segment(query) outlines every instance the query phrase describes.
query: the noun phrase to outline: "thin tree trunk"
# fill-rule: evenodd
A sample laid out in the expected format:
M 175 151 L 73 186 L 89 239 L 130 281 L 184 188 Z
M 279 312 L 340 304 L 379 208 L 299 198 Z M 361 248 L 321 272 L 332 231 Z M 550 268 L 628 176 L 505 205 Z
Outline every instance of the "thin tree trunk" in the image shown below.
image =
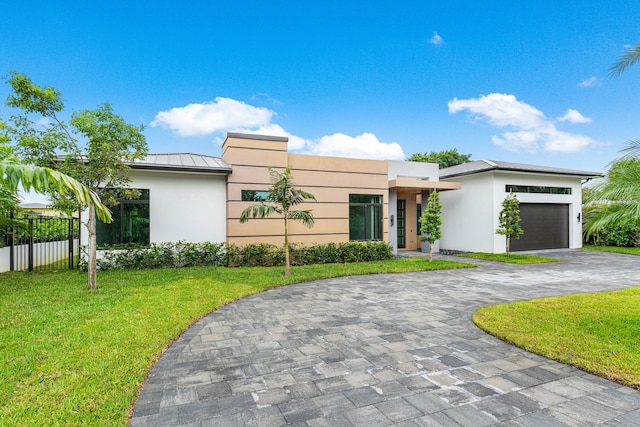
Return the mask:
M 96 247 L 96 223 L 95 206 L 89 204 L 89 215 L 87 227 L 88 229 L 88 242 L 89 246 L 88 251 L 88 289 L 92 290 L 96 289 L 96 258 L 97 254 Z
M 510 251 L 510 237 L 511 236 L 507 235 L 506 246 L 506 252 L 507 256 L 509 255 Z
M 285 271 L 284 275 L 289 277 L 290 273 L 290 255 L 289 250 L 288 229 L 287 218 L 285 215 L 284 220 L 284 225 L 285 231 L 284 229 L 285 245 Z
M 432 262 L 433 258 L 432 259 L 433 243 L 430 242 L 429 245 L 430 251 L 429 249 L 430 262 Z

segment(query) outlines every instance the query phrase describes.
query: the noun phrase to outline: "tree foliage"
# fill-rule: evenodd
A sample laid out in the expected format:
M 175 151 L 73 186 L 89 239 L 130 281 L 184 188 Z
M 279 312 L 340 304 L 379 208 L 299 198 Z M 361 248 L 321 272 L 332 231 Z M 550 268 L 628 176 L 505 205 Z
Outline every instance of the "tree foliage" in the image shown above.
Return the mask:
M 508 256 L 510 252 L 511 238 L 518 239 L 524 232 L 520 225 L 519 206 L 520 202 L 513 193 L 509 193 L 503 201 L 502 204 L 502 208 L 499 214 L 499 226 L 495 234 L 506 235 L 506 252 Z
M 420 238 L 423 242 L 427 241 L 430 245 L 430 261 L 433 261 L 433 244 L 442 237 L 442 233 L 441 229 L 442 221 L 441 217 L 442 207 L 439 196 L 438 191 L 432 191 L 428 199 L 427 207 L 422 214 L 419 220 L 421 227 L 420 226 L 421 233 Z
M 628 47 L 619 57 L 617 62 L 610 67 L 610 76 L 614 77 L 619 75 L 632 66 L 640 59 L 640 44 Z
M 288 222 L 292 220 L 301 222 L 306 226 L 311 228 L 314 224 L 314 219 L 311 210 L 292 210 L 292 208 L 308 200 L 316 200 L 315 195 L 295 187 L 291 175 L 290 167 L 286 167 L 283 173 L 273 168 L 269 168 L 270 177 L 272 182 L 266 202 L 263 202 L 249 206 L 243 211 L 240 217 L 240 222 L 243 223 L 253 218 L 263 218 L 276 214 L 283 216 L 284 226 L 285 270 L 285 275 L 290 275 L 290 249 L 288 233 Z
M 6 105 L 20 111 L 11 118 L 11 126 L 7 133 L 14 142 L 17 153 L 28 163 L 40 166 L 50 166 L 74 178 L 95 192 L 104 204 L 116 204 L 114 190 L 128 186 L 130 181 L 126 173 L 133 162 L 145 156 L 147 152 L 146 140 L 143 134 L 143 126 L 130 125 L 112 111 L 112 107 L 106 103 L 95 109 L 72 113 L 68 125 L 60 116 L 65 108 L 62 95 L 57 89 L 48 86 L 42 87 L 32 82 L 27 75 L 11 71 L 11 76 L 7 81 L 13 91 L 6 99 Z M 68 193 L 53 188 L 54 207 L 67 211 L 89 209 L 89 216 L 86 223 L 89 233 L 89 288 L 93 290 L 96 286 L 96 247 L 95 220 L 97 200 L 89 199 L 79 200 L 68 197 Z M 125 191 L 125 197 L 133 198 L 139 195 L 136 190 Z
M 465 163 L 471 161 L 471 154 L 460 154 L 456 148 L 447 150 L 437 152 L 433 151 L 429 153 L 416 153 L 410 156 L 407 160 L 409 161 L 433 163 L 437 163 L 441 169 Z
M 634 157 L 623 157 L 612 164 L 604 181 L 590 188 L 584 195 L 584 234 L 587 239 L 594 237 L 606 230 L 616 226 L 629 226 L 637 229 L 640 225 L 640 158 Z

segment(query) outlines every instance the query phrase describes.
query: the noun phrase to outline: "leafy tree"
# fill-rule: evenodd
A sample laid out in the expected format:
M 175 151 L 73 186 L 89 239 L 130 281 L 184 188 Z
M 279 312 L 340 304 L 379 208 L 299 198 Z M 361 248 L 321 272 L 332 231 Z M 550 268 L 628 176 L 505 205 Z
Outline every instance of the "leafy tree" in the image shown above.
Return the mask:
M 37 86 L 24 74 L 13 72 L 7 82 L 14 91 L 7 97 L 6 105 L 19 110 L 20 114 L 13 116 L 9 134 L 15 141 L 18 152 L 27 162 L 42 166 L 51 166 L 73 177 L 94 191 L 105 204 L 117 204 L 114 189 L 126 187 L 130 181 L 127 172 L 134 160 L 142 158 L 147 154 L 147 146 L 142 127 L 128 124 L 119 116 L 115 114 L 109 104 L 103 104 L 96 109 L 73 113 L 68 125 L 58 116 L 65 110 L 62 95 L 56 88 Z M 96 203 L 92 200 L 78 203 L 59 191 L 53 194 L 56 207 L 69 211 L 88 209 L 89 213 L 86 224 L 89 238 L 88 289 L 96 289 Z M 126 190 L 124 196 L 133 199 L 139 195 L 136 190 Z M 31 119 L 32 115 L 40 115 L 38 123 Z M 57 156 L 61 150 L 67 156 Z
M 430 245 L 429 255 L 430 257 L 430 261 L 432 261 L 433 249 L 433 244 L 442 237 L 441 225 L 442 221 L 441 217 L 442 207 L 439 196 L 438 191 L 432 191 L 428 199 L 427 207 L 419 219 L 421 226 L 420 230 L 421 232 L 420 238 L 422 242 L 428 241 Z
M 285 276 L 290 275 L 290 249 L 288 233 L 288 222 L 293 220 L 302 222 L 306 226 L 311 228 L 314 224 L 314 219 L 311 210 L 291 210 L 291 208 L 308 200 L 316 200 L 314 195 L 303 190 L 294 187 L 293 181 L 290 175 L 290 167 L 288 167 L 282 172 L 269 167 L 272 185 L 265 202 L 252 205 L 245 209 L 240 216 L 240 222 L 244 223 L 253 218 L 264 218 L 270 216 L 275 213 L 282 215 L 284 222 L 285 267 Z
M 441 169 L 465 163 L 471 161 L 471 154 L 460 154 L 456 148 L 447 150 L 437 152 L 433 151 L 429 153 L 416 153 L 410 156 L 407 160 L 409 161 L 422 162 L 435 163 L 439 164 L 439 168 Z
M 623 157 L 612 164 L 607 175 L 606 180 L 589 189 L 584 196 L 584 232 L 586 238 L 591 238 L 612 227 L 625 225 L 635 227 L 640 227 L 640 158 L 634 157 Z
M 610 76 L 614 77 L 619 75 L 637 62 L 640 58 L 640 43 L 639 45 L 633 46 L 628 47 L 618 59 L 616 63 L 609 68 Z
M 506 252 L 509 256 L 511 238 L 518 239 L 524 232 L 520 226 L 519 205 L 520 203 L 516 196 L 512 192 L 502 201 L 502 209 L 499 214 L 499 226 L 495 233 L 506 236 Z

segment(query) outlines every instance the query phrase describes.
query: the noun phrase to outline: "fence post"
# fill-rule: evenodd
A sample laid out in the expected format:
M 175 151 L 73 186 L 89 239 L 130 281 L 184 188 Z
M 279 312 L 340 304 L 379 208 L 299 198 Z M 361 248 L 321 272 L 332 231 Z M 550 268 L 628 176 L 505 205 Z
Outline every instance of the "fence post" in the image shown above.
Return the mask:
M 74 219 L 72 215 L 68 219 L 68 256 L 69 254 L 68 263 L 68 268 L 71 269 L 73 268 L 74 246 Z
M 28 271 L 33 271 L 34 247 L 34 221 L 32 217 L 28 219 L 29 228 L 28 251 Z
M 8 233 L 10 252 L 10 271 L 15 271 L 15 253 L 14 255 L 15 247 L 14 237 L 15 235 L 15 225 L 13 221 L 14 219 L 14 212 L 11 212 L 10 217 L 11 221 L 10 222 L 9 233 Z

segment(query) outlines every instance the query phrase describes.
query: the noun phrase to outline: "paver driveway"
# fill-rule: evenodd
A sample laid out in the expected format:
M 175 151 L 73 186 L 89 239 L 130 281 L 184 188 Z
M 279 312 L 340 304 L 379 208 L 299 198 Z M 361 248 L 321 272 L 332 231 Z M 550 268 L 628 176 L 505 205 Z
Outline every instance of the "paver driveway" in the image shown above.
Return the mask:
M 133 412 L 131 426 L 160 425 L 276 426 L 289 424 L 318 426 L 437 425 L 481 426 L 498 424 L 518 426 L 587 425 L 640 426 L 640 393 L 573 368 L 517 349 L 478 330 L 470 320 L 472 313 L 483 305 L 554 295 L 622 288 L 640 284 L 640 258 L 632 256 L 568 250 L 545 254 L 562 259 L 562 263 L 522 266 L 483 262 L 475 269 L 364 276 L 324 280 L 275 289 L 237 301 L 204 317 L 171 346 L 151 372 Z

